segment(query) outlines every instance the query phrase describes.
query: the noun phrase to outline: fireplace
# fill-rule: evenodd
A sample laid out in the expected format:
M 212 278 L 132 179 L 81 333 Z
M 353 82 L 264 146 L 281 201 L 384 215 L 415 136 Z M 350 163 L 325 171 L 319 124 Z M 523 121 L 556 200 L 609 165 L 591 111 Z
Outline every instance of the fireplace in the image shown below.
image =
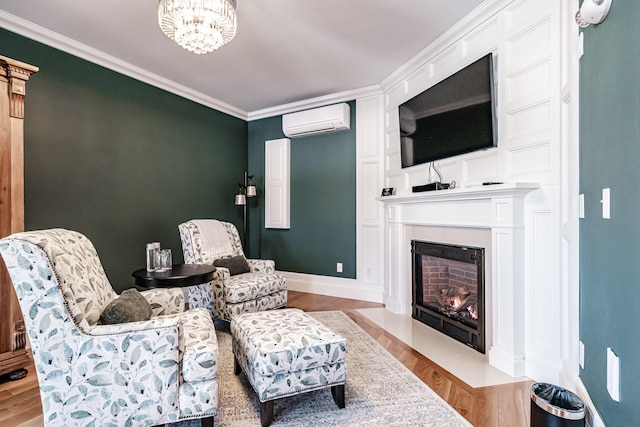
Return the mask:
M 485 307 L 479 314 L 481 322 L 478 326 L 478 342 L 482 343 L 490 365 L 514 377 L 525 376 L 525 332 L 532 322 L 525 314 L 525 247 L 526 221 L 525 196 L 538 188 L 538 183 L 515 183 L 490 186 L 482 186 L 380 197 L 385 207 L 385 275 L 384 302 L 387 309 L 393 313 L 413 315 L 412 299 L 413 283 L 411 241 L 418 240 L 464 246 L 469 245 L 484 249 L 484 286 L 482 290 Z M 418 311 L 424 317 L 432 312 Z M 458 328 L 458 321 L 450 325 Z
M 484 248 L 448 245 L 440 243 L 412 240 L 412 274 L 413 278 L 412 317 L 483 353 L 485 352 L 484 273 Z

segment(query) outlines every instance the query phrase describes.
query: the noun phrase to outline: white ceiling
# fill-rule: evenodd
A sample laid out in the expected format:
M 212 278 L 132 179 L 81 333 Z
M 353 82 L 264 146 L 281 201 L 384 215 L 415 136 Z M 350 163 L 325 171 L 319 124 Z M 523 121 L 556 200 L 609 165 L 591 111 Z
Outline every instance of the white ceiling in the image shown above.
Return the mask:
M 185 50 L 164 35 L 157 24 L 157 0 L 0 0 L 0 26 L 73 53 L 160 86 L 177 86 L 188 98 L 204 100 L 205 104 L 219 104 L 238 116 L 248 117 L 271 108 L 338 93 L 359 90 L 377 85 L 485 0 L 237 0 L 237 36 L 227 45 L 209 54 L 196 55 Z

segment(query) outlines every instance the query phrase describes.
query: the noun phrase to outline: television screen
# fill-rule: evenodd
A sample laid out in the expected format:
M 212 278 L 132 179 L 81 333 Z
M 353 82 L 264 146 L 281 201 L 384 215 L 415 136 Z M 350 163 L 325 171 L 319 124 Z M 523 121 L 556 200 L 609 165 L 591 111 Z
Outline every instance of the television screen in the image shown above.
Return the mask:
M 402 168 L 404 168 L 474 151 L 486 149 L 497 145 L 496 130 L 494 124 L 495 116 L 493 74 L 493 55 L 490 53 L 409 100 L 399 106 L 399 120 Z

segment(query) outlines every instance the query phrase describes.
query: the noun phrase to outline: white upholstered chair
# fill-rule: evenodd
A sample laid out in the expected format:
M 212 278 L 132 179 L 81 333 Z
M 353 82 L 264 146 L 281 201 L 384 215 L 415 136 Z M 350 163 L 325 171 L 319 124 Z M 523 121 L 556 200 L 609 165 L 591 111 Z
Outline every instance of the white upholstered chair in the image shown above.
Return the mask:
M 248 312 L 256 312 L 286 307 L 287 300 L 286 276 L 275 272 L 275 262 L 271 260 L 246 259 L 244 254 L 236 227 L 232 223 L 208 219 L 203 220 L 190 220 L 178 226 L 180 234 L 185 263 L 208 264 L 217 266 L 212 283 L 213 300 L 212 312 L 215 317 L 229 321 L 236 315 Z
M 51 229 L 13 234 L 0 240 L 0 250 L 16 292 L 27 328 L 39 383 L 45 426 L 148 426 L 201 417 L 205 425 L 212 426 L 218 402 L 218 380 L 217 371 L 218 347 L 213 322 L 207 310 L 203 308 L 185 311 L 182 289 L 156 289 L 139 293 L 132 289 L 138 306 L 144 306 L 148 320 L 103 325 L 100 320 L 116 301 L 123 302 L 110 285 L 93 244 L 83 234 L 63 229 Z

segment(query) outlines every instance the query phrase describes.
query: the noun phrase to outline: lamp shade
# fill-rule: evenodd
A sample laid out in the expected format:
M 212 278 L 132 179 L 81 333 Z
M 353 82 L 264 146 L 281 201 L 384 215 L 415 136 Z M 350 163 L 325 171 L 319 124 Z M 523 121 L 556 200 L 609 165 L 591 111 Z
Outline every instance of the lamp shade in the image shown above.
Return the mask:
M 246 196 L 249 197 L 254 197 L 257 195 L 257 191 L 255 185 L 251 184 L 249 184 L 246 188 Z
M 246 198 L 244 194 L 237 194 L 235 197 L 235 205 L 240 206 L 246 205 Z

